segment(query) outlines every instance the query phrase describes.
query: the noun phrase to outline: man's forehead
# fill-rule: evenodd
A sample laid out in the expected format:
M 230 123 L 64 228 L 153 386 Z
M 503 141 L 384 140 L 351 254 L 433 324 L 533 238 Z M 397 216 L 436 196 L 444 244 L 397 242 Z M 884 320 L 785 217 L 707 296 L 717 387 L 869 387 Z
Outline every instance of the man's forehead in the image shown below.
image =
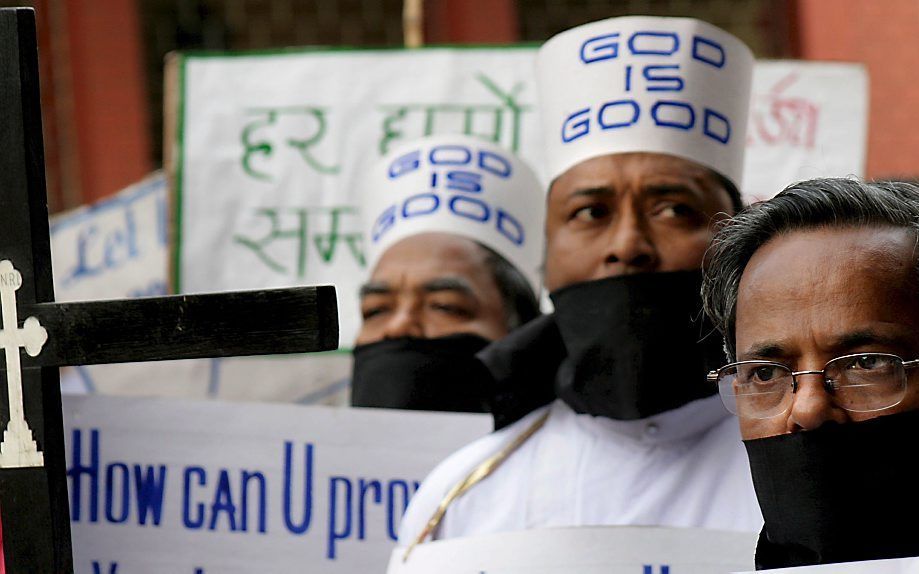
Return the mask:
M 361 287 L 361 296 L 376 294 L 392 294 L 408 291 L 434 292 L 451 291 L 459 292 L 474 296 L 476 292 L 474 281 L 468 275 L 445 273 L 425 275 L 421 274 L 407 274 L 398 277 L 372 278 Z
M 832 228 L 787 233 L 773 239 L 757 251 L 746 266 L 739 285 L 736 321 L 736 335 L 739 355 L 766 341 L 792 340 L 801 336 L 817 337 L 826 346 L 849 333 L 870 330 L 886 332 L 900 325 L 919 325 L 919 305 L 916 298 L 914 239 L 909 230 L 894 228 Z
M 566 195 L 585 189 L 599 189 L 606 188 L 621 191 L 623 187 L 634 186 L 637 190 L 647 185 L 664 184 L 672 185 L 680 183 L 700 191 L 721 190 L 721 184 L 717 175 L 708 168 L 692 161 L 671 155 L 645 152 L 634 152 L 602 155 L 582 161 L 569 169 L 554 180 L 549 193 Z
M 835 287 L 848 291 L 854 281 L 865 280 L 872 283 L 882 275 L 887 279 L 899 279 L 895 284 L 883 283 L 878 286 L 894 289 L 915 278 L 914 270 L 916 263 L 916 235 L 911 229 L 885 226 L 854 227 L 825 227 L 787 232 L 774 237 L 756 250 L 745 267 L 741 278 L 739 296 L 766 294 L 777 289 L 816 284 L 822 285 L 822 292 Z
M 385 252 L 374 269 L 368 282 L 363 292 L 371 290 L 375 292 L 419 289 L 434 290 L 432 286 L 442 289 L 452 286 L 457 290 L 473 291 L 476 285 L 490 277 L 484 252 L 475 242 L 466 238 L 444 234 L 422 234 L 401 240 Z

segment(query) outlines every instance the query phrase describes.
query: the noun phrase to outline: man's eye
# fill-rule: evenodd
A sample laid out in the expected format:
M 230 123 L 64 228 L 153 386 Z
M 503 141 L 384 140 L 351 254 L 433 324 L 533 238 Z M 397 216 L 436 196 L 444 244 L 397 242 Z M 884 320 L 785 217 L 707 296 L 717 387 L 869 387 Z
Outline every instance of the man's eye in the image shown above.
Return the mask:
M 773 381 L 781 376 L 781 369 L 775 366 L 763 366 L 757 367 L 750 372 L 749 382 L 756 383 L 765 383 Z
M 684 203 L 668 203 L 660 205 L 655 211 L 653 215 L 661 216 L 667 218 L 692 219 L 697 217 L 701 214 L 696 208 Z
M 431 302 L 430 308 L 438 312 L 458 317 L 468 318 L 473 316 L 473 312 L 468 308 L 464 306 L 451 303 L 441 302 Z
M 363 320 L 367 320 L 373 317 L 381 315 L 388 311 L 388 307 L 382 306 L 375 306 L 371 307 L 363 307 L 361 311 Z
M 587 223 L 602 219 L 608 216 L 610 212 L 609 208 L 607 206 L 600 204 L 595 204 L 576 209 L 569 219 Z
M 849 367 L 850 369 L 865 370 L 875 370 L 887 366 L 890 361 L 883 357 L 875 355 L 864 355 L 856 358 Z

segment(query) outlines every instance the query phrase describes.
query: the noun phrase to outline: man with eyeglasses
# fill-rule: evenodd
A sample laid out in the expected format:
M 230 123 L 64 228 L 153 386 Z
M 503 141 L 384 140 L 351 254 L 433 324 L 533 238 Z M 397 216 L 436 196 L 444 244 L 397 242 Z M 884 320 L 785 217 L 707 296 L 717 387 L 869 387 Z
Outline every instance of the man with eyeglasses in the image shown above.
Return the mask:
M 770 200 L 752 206 L 730 220 L 716 236 L 709 257 L 703 293 L 707 313 L 724 335 L 727 354 L 734 362 L 710 374 L 728 410 L 738 416 L 765 524 L 757 548 L 757 569 L 919 556 L 919 533 L 911 522 L 919 513 L 919 499 L 914 492 L 914 453 L 919 431 L 919 279 L 917 272 L 917 242 L 919 238 L 919 185 L 893 182 L 864 183 L 849 179 L 822 179 L 797 183 Z

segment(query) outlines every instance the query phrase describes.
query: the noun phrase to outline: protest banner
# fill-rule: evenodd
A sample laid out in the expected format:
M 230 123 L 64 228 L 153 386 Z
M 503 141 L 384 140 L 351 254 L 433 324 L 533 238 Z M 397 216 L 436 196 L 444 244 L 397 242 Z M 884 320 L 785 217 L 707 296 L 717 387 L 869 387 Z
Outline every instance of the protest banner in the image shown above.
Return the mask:
M 167 183 L 164 175 L 158 172 L 101 202 L 55 216 L 51 219 L 52 253 L 55 268 L 54 285 L 57 301 L 80 301 L 163 295 L 167 293 L 166 269 L 168 260 L 167 197 Z
M 56 297 L 60 301 L 100 300 L 163 295 L 169 291 L 167 275 L 169 250 L 167 220 L 167 180 L 161 172 L 155 174 L 100 202 L 55 216 L 50 223 Z M 350 354 L 334 352 L 305 356 L 247 357 L 137 364 L 96 365 L 67 368 L 62 371 L 62 390 L 66 393 L 92 393 L 143 396 L 165 396 L 289 402 L 340 405 L 347 404 Z
M 504 47 L 500 48 L 433 48 L 417 50 L 298 50 L 264 54 L 186 54 L 173 59 L 167 76 L 176 77 L 171 117 L 174 125 L 169 158 L 174 158 L 176 243 L 173 278 L 178 292 L 272 287 L 332 282 L 338 287 L 342 346 L 351 347 L 359 324 L 357 292 L 366 272 L 355 184 L 363 169 L 397 143 L 435 133 L 466 133 L 492 140 L 519 154 L 545 178 L 535 87 L 535 47 Z M 864 171 L 867 112 L 867 74 L 858 65 L 776 61 L 756 64 L 744 188 L 747 199 L 769 197 L 789 183 L 805 177 L 859 175 Z
M 491 430 L 491 419 L 486 415 L 450 414 L 164 399 L 83 396 L 64 398 L 68 479 L 75 565 L 78 574 L 126 574 L 157 573 L 218 574 L 311 572 L 318 574 L 383 572 L 396 539 L 399 519 L 422 478 L 448 453 Z
M 644 526 L 606 526 L 600 527 L 554 528 L 476 536 L 431 542 L 414 547 L 406 560 L 404 547 L 393 550 L 387 574 L 569 574 L 724 574 L 752 567 L 757 534 L 746 533 Z
M 750 114 L 747 129 L 748 142 L 743 189 L 747 201 L 768 199 L 789 184 L 800 180 L 821 177 L 863 176 L 867 157 L 868 101 L 868 75 L 860 65 L 841 63 L 774 61 L 761 61 L 756 64 Z

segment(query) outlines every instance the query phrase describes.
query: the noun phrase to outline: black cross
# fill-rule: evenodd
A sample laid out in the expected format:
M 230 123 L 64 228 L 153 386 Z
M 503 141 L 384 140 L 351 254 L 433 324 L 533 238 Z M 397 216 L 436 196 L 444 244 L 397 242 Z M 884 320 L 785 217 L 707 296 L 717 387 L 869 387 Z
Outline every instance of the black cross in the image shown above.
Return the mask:
M 15 431 L 12 419 L 23 419 L 35 447 L 23 446 L 22 433 L 6 444 L 8 453 L 0 452 L 0 524 L 6 573 L 64 573 L 73 571 L 71 548 L 61 399 L 57 366 L 334 350 L 338 341 L 337 303 L 333 287 L 310 287 L 265 291 L 64 304 L 54 304 L 48 220 L 45 190 L 35 17 L 32 9 L 0 9 L 0 291 L 8 302 L 15 296 L 15 305 L 7 304 L 3 314 L 12 325 L 0 325 L 0 430 Z M 21 372 L 21 408 L 8 388 L 16 370 Z

